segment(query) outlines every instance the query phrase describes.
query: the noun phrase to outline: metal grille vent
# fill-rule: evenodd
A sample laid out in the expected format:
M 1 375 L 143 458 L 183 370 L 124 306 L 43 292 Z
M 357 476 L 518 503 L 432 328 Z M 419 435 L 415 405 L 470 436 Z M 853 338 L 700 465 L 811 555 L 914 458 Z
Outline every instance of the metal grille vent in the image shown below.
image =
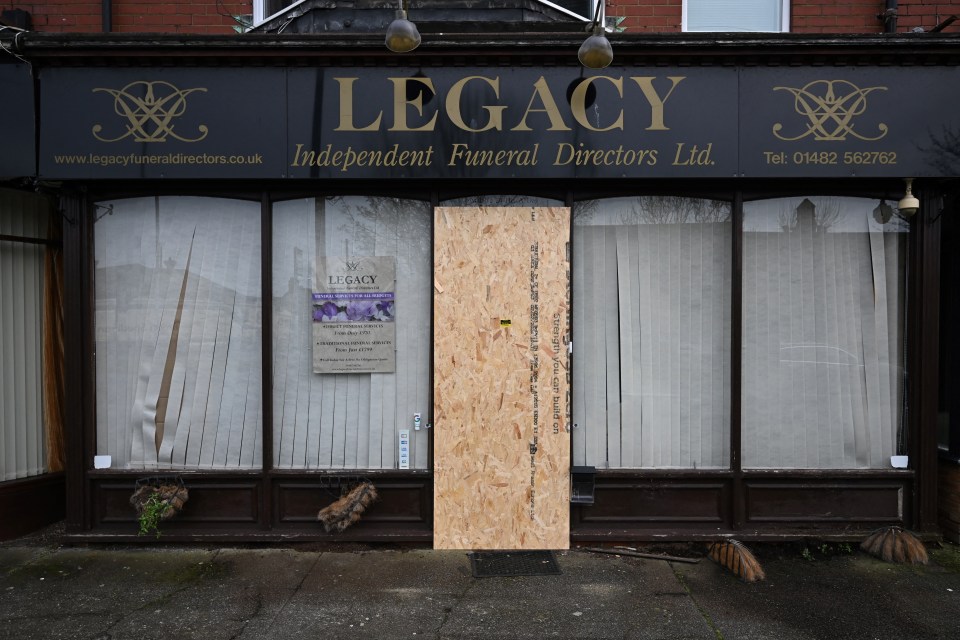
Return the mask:
M 562 572 L 552 551 L 486 551 L 469 553 L 474 577 L 537 576 L 542 575 L 560 575 Z

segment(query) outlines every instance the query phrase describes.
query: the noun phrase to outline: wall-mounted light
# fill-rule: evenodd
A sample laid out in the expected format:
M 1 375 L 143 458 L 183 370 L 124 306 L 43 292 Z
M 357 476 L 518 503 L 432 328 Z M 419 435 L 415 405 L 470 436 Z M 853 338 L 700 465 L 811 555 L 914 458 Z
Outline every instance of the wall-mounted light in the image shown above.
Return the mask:
M 901 214 L 905 216 L 911 216 L 919 210 L 920 206 L 920 201 L 912 194 L 912 178 L 905 178 L 906 190 L 904 197 L 898 202 L 898 209 Z
M 396 13 L 396 18 L 388 27 L 385 38 L 385 44 L 388 49 L 394 52 L 401 53 L 411 52 L 421 44 L 421 37 L 415 24 L 407 19 L 407 15 L 403 5 L 403 0 L 400 0 L 400 8 Z
M 591 25 L 592 34 L 583 43 L 578 52 L 578 58 L 583 66 L 593 69 L 603 69 L 610 65 L 613 59 L 613 52 L 611 44 L 604 34 L 604 30 L 601 17 L 601 11 L 604 0 L 596 0 L 597 4 L 594 19 Z

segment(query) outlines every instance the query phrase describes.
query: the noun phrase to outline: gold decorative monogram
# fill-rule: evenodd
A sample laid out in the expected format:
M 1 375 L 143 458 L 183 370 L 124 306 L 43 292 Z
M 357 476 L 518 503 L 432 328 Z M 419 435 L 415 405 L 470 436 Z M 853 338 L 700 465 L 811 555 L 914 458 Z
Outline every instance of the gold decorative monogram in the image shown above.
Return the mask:
M 174 120 L 185 113 L 187 96 L 195 92 L 207 92 L 206 88 L 179 89 L 171 83 L 163 81 L 134 81 L 120 89 L 96 88 L 92 92 L 106 92 L 113 96 L 115 113 L 127 119 L 126 133 L 114 138 L 109 138 L 99 135 L 104 127 L 100 124 L 95 125 L 92 130 L 93 136 L 104 142 L 116 142 L 132 136 L 135 142 L 165 142 L 171 137 L 183 142 L 196 142 L 204 139 L 208 133 L 207 125 L 198 125 L 199 137 L 191 138 L 182 136 L 174 131 Z M 140 91 L 143 87 L 143 97 L 139 97 Z
M 812 135 L 817 141 L 843 141 L 849 136 L 865 141 L 874 141 L 882 138 L 888 133 L 888 126 L 882 122 L 877 125 L 879 135 L 872 137 L 861 134 L 854 130 L 854 118 L 864 113 L 867 107 L 867 96 L 874 91 L 886 91 L 887 87 L 871 87 L 861 89 L 849 81 L 841 80 L 816 80 L 800 88 L 779 86 L 773 89 L 789 91 L 794 95 L 795 112 L 809 119 L 806 130 L 799 135 L 792 137 L 781 135 L 783 125 L 777 122 L 773 127 L 773 134 L 784 141 L 796 141 Z

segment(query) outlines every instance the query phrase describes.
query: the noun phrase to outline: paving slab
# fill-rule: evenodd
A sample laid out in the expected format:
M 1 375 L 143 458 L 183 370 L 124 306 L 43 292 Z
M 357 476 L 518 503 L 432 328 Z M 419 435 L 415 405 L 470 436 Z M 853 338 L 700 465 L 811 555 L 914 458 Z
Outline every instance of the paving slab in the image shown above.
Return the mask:
M 795 547 L 769 546 L 758 552 L 768 577 L 766 581 L 747 585 L 707 559 L 690 564 L 577 551 L 558 552 L 559 576 L 473 578 L 467 552 L 424 550 L 250 548 L 228 549 L 181 546 L 101 547 L 18 546 L 16 542 L 0 544 L 0 640 L 66 639 L 101 640 L 229 640 L 344 639 L 479 640 L 555 638 L 638 640 L 914 640 L 960 638 L 960 551 L 955 547 L 933 552 L 933 563 L 924 567 L 887 564 L 860 553 L 825 558 L 803 554 Z
M 189 550 L 129 550 L 61 549 L 31 556 L 15 566 L 7 566 L 0 580 L 0 640 L 109 637 L 115 627 L 123 630 L 133 620 L 137 621 L 139 637 L 171 637 L 163 630 L 172 620 L 169 602 L 176 594 L 193 588 L 211 569 L 212 552 Z M 18 551 L 0 548 L 0 556 L 8 559 Z M 151 625 L 158 633 L 149 633 Z
M 748 584 L 708 563 L 694 566 L 686 565 L 676 567 L 695 603 L 716 628 L 723 640 L 808 640 L 815 639 L 848 640 L 911 640 L 960 638 L 960 573 L 939 563 L 936 556 L 929 566 L 889 564 L 859 552 L 819 558 L 809 553 L 783 553 L 775 547 L 759 556 L 766 574 L 766 581 Z M 955 548 L 945 551 L 945 555 L 960 558 Z

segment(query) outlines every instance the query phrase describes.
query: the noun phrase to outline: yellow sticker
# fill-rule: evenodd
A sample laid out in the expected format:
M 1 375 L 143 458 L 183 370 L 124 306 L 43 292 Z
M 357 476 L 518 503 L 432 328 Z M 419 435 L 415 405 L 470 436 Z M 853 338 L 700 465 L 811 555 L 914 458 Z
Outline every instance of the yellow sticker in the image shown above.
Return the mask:
M 500 326 L 511 326 L 511 320 L 507 319 L 501 319 L 500 322 Z

